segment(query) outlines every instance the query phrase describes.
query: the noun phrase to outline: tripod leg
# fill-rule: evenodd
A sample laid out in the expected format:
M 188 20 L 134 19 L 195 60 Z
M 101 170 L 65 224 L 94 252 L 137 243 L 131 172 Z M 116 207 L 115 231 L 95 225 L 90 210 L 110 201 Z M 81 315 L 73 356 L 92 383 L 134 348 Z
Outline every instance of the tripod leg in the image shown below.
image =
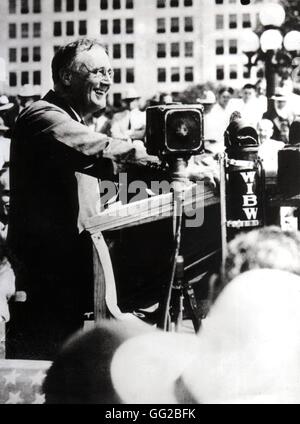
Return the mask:
M 202 314 L 199 306 L 196 299 L 195 294 L 193 287 L 189 284 L 188 284 L 184 290 L 184 296 L 186 301 L 187 307 L 191 313 L 191 316 L 195 332 L 197 333 L 199 330 L 201 325 L 202 319 Z

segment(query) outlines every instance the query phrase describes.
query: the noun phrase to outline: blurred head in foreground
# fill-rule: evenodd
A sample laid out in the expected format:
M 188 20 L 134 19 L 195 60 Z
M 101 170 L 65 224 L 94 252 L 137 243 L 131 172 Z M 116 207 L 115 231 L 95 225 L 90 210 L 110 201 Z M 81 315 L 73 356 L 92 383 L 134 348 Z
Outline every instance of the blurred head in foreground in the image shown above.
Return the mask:
M 275 226 L 270 226 L 237 235 L 234 239 L 229 242 L 227 252 L 225 263 L 225 284 L 233 279 L 243 272 L 253 269 L 264 268 L 285 270 L 300 275 L 300 232 L 284 231 Z
M 300 277 L 285 271 L 261 269 L 243 273 L 227 285 L 213 306 L 198 335 L 156 332 L 146 334 L 131 338 L 120 345 L 113 357 L 111 368 L 112 381 L 116 391 L 123 403 L 143 404 L 210 403 L 216 404 L 249 403 L 300 403 L 300 337 Z

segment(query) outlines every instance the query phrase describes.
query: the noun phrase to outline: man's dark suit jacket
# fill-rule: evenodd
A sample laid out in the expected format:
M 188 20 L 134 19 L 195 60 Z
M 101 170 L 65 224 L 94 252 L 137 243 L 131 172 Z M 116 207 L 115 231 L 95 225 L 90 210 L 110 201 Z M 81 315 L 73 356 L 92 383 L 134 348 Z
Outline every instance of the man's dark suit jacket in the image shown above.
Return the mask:
M 91 258 L 82 244 L 77 227 L 79 205 L 75 172 L 82 172 L 102 178 L 111 176 L 111 160 L 101 158 L 108 141 L 106 136 L 94 132 L 80 122 L 72 109 L 51 90 L 42 100 L 37 101 L 21 112 L 16 124 L 11 144 L 10 171 L 10 180 L 11 194 L 8 239 L 11 261 L 16 274 L 17 290 L 26 290 L 28 300 L 22 305 L 12 305 L 17 311 L 11 315 L 10 333 L 16 347 L 18 343 L 16 333 L 23 332 L 21 347 L 10 356 L 50 359 L 54 349 L 46 350 L 38 355 L 39 346 L 28 347 L 31 353 L 26 354 L 25 338 L 30 338 L 34 326 L 37 344 L 47 344 L 49 338 L 59 339 L 51 344 L 56 348 L 63 338 L 78 327 L 84 308 L 84 302 L 87 298 L 88 274 Z

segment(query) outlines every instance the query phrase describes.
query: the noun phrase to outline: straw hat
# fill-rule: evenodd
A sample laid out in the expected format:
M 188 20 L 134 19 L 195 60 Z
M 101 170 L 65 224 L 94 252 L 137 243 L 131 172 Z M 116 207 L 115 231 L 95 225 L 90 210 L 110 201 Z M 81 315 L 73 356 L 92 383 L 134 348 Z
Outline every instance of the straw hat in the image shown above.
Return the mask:
M 34 97 L 37 95 L 37 91 L 36 86 L 30 85 L 31 84 L 26 84 L 22 86 L 21 87 L 18 93 L 19 98 L 20 97 Z
M 133 100 L 141 98 L 140 97 L 135 89 L 132 87 L 125 91 L 124 96 L 123 95 L 122 100 L 128 101 Z
M 14 105 L 13 103 L 9 102 L 9 100 L 7 96 L 5 95 L 1 95 L 0 98 L 0 111 L 3 111 L 11 109 Z
M 205 97 L 203 98 L 198 98 L 197 101 L 202 104 L 212 104 L 216 103 L 216 97 L 213 91 L 209 90 L 205 92 Z
M 152 331 L 153 327 L 146 324 L 139 320 L 133 321 L 104 320 L 89 331 L 79 331 L 67 341 L 53 363 L 47 374 L 44 385 L 44 390 L 46 397 L 46 403 L 79 404 L 95 404 L 120 403 L 120 399 L 118 395 L 115 391 L 111 381 L 110 370 L 110 365 L 113 354 L 120 344 L 132 337 Z
M 300 403 L 300 337 L 300 276 L 284 271 L 260 269 L 242 273 L 225 287 L 214 304 L 198 335 L 187 334 L 154 332 L 131 338 L 120 345 L 113 357 L 111 365 L 111 376 L 114 387 L 123 403 L 143 404 L 184 403 Z
M 288 98 L 288 94 L 286 90 L 282 87 L 277 87 L 274 94 L 271 98 L 273 100 L 286 101 Z

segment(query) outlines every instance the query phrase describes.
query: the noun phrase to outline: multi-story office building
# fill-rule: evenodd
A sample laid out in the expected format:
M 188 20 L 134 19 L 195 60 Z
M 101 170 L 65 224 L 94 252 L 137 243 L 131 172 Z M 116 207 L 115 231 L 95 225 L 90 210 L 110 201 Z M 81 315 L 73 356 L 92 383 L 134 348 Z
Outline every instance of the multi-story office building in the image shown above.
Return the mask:
M 114 83 L 110 95 L 111 101 L 117 101 L 125 90 L 132 85 L 145 99 L 164 91 L 179 92 L 191 84 L 213 81 L 239 86 L 249 79 L 244 73 L 243 64 L 244 56 L 238 43 L 242 28 L 256 27 L 258 13 L 264 0 L 252 0 L 250 6 L 242 6 L 239 0 L 1 0 L 0 5 L 0 57 L 6 66 L 6 80 L 2 85 L 2 90 L 9 94 L 17 94 L 21 86 L 29 83 L 40 87 L 41 94 L 45 93 L 52 85 L 51 78 L 51 61 L 56 48 L 65 43 L 84 36 L 100 38 L 107 47 L 114 70 Z

